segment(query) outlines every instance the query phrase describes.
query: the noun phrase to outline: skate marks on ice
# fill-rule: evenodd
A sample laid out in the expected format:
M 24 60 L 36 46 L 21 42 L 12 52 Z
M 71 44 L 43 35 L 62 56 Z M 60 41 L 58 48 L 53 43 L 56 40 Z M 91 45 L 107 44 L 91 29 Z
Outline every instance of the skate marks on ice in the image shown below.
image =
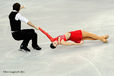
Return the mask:
M 44 50 L 46 44 L 47 46 L 47 43 L 43 44 L 45 43 L 41 44 L 41 46 L 43 46 L 42 50 L 36 50 L 34 49 L 30 46 L 27 47 L 30 48 L 31 51 L 29 52 L 23 51 L 25 50 L 21 50 L 18 48 L 19 49 L 13 48 L 15 49 L 10 49 L 10 50 L 4 53 L 4 58 L 9 59 L 21 59 L 19 60 L 29 57 L 35 57 L 40 56 L 46 53 L 45 51 L 48 49 L 46 47 L 46 50 Z

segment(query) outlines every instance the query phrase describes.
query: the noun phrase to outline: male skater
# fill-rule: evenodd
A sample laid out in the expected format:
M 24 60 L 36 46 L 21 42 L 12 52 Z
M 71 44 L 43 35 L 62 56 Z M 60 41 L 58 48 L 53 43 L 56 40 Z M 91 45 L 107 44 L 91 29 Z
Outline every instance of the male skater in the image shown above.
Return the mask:
M 29 41 L 32 40 L 32 47 L 37 50 L 41 50 L 42 49 L 38 46 L 37 41 L 37 35 L 34 30 L 35 29 L 23 29 L 22 31 L 21 26 L 21 21 L 22 21 L 31 26 L 35 28 L 36 29 L 38 28 L 29 21 L 29 20 L 24 17 L 19 13 L 20 9 L 24 8 L 24 6 L 22 6 L 18 3 L 14 3 L 13 6 L 13 11 L 9 14 L 9 18 L 11 29 L 12 35 L 15 40 L 23 40 L 23 41 L 20 47 L 20 50 L 23 50 L 27 52 L 30 52 L 30 49 L 27 48 Z

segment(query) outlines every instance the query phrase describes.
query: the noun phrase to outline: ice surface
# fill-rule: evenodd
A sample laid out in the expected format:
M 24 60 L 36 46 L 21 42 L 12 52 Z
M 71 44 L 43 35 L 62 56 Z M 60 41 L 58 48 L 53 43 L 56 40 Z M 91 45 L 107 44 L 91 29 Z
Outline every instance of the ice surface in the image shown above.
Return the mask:
M 0 76 L 114 76 L 114 39 L 113 41 L 114 35 L 114 0 L 0 0 Z M 11 36 L 10 28 L 9 24 L 8 15 L 12 10 L 12 4 L 16 2 L 18 2 L 25 6 L 25 8 L 20 11 L 23 15 L 29 19 L 32 23 L 43 28 L 53 36 L 57 36 L 61 34 L 63 34 L 69 31 L 74 30 L 80 29 L 100 35 L 109 34 L 110 36 L 108 40 L 109 42 L 105 44 L 99 41 L 85 41 L 83 45 L 79 46 L 60 46 L 56 48 L 58 49 L 53 50 L 49 48 L 49 44 L 50 44 L 49 40 L 40 32 L 36 30 L 39 36 L 38 40 L 39 44 L 42 48 L 42 50 L 40 51 L 33 50 L 31 46 L 31 42 L 30 41 L 29 47 L 32 51 L 29 53 L 22 52 L 18 51 L 21 41 L 15 41 Z M 32 28 L 30 27 L 24 23 L 22 23 L 22 28 Z M 22 72 L 17 72 L 17 73 L 14 71 L 24 71 Z M 4 72 L 7 71 L 8 73 Z M 10 73 L 13 72 L 15 73 Z

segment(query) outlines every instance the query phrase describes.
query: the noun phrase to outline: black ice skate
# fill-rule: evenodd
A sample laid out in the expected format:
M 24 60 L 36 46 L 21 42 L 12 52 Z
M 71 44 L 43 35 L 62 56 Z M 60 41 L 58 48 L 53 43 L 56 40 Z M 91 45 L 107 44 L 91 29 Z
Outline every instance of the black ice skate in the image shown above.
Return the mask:
M 21 45 L 20 47 L 20 51 L 25 50 L 23 51 L 30 52 L 30 48 L 29 50 L 28 48 Z
M 41 50 L 41 46 L 40 48 L 37 44 L 36 46 L 32 45 L 33 49 L 37 50 Z

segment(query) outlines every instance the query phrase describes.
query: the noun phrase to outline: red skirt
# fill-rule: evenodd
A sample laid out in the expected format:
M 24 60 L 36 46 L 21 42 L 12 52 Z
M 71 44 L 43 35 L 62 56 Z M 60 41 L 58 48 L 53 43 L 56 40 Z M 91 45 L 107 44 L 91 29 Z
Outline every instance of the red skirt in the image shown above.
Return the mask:
M 72 34 L 71 35 L 69 39 L 70 40 L 77 43 L 80 43 L 82 39 L 82 31 L 81 30 L 78 30 L 74 31 L 68 32 Z

